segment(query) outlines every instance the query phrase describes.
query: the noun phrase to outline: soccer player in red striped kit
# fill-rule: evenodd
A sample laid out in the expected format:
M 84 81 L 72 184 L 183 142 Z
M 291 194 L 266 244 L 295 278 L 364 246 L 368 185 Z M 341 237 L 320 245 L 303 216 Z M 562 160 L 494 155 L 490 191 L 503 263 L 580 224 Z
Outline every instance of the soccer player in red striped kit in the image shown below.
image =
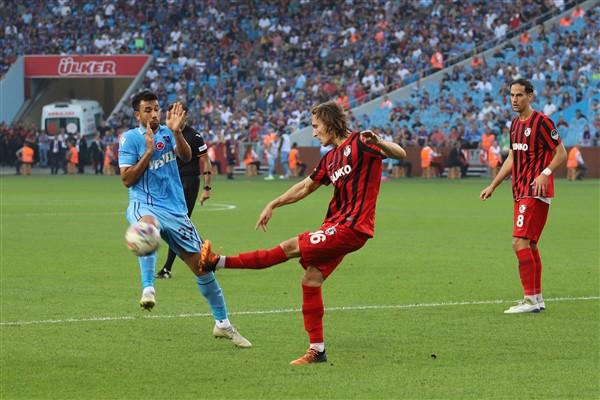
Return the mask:
M 347 126 L 347 119 L 343 108 L 335 102 L 331 101 L 316 106 L 311 110 L 313 134 L 324 146 L 333 145 L 333 149 L 323 157 L 310 176 L 290 188 L 283 194 L 267 204 L 260 215 L 255 228 L 265 230 L 275 208 L 294 203 L 304 198 L 323 185 L 334 185 L 334 194 L 322 226 L 315 231 L 302 233 L 283 242 L 271 250 L 258 250 L 233 256 L 220 256 L 212 252 L 210 241 L 205 241 L 201 252 L 200 269 L 207 271 L 223 268 L 263 269 L 286 261 L 291 258 L 301 257 L 299 261 L 305 271 L 302 281 L 303 302 L 302 307 L 305 328 L 309 335 L 310 347 L 303 356 L 291 362 L 293 366 L 326 361 L 323 327 L 324 309 L 321 290 L 323 282 L 341 262 L 345 255 L 361 248 L 374 233 L 375 207 L 380 185 L 382 169 L 382 158 L 403 159 L 407 154 L 398 144 L 383 140 L 372 131 L 350 132 Z
M 542 264 L 537 244 L 546 222 L 550 203 L 554 193 L 553 171 L 566 160 L 567 154 L 552 120 L 542 113 L 532 109 L 530 104 L 534 95 L 533 85 L 527 79 L 517 79 L 510 84 L 510 96 L 512 108 L 519 115 L 512 120 L 510 131 L 510 147 L 508 156 L 501 169 L 490 185 L 483 189 L 479 196 L 482 201 L 488 199 L 505 178 L 512 173 L 512 189 L 514 201 L 514 218 L 512 247 L 517 257 L 520 277 L 524 292 L 524 298 L 516 305 L 506 310 L 506 314 L 538 312 L 546 309 L 541 286 Z

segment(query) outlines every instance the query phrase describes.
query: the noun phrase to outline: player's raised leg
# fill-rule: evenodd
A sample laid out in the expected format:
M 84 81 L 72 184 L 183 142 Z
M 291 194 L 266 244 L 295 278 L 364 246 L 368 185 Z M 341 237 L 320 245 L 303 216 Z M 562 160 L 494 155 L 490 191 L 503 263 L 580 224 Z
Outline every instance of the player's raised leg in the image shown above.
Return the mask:
M 202 245 L 199 265 L 201 270 L 207 272 L 211 272 L 221 268 L 242 269 L 264 269 L 284 262 L 291 258 L 298 257 L 300 254 L 297 236 L 287 240 L 271 249 L 261 249 L 239 254 L 236 256 L 222 256 L 212 251 L 212 244 L 209 240 L 205 240 Z

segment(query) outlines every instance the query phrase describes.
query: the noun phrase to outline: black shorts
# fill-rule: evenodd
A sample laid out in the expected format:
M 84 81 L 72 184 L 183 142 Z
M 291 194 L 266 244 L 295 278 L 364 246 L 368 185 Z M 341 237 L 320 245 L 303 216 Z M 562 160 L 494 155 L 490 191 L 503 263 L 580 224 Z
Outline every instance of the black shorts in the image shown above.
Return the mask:
M 230 166 L 235 166 L 236 164 L 236 160 L 237 162 L 236 158 L 227 158 L 227 165 Z

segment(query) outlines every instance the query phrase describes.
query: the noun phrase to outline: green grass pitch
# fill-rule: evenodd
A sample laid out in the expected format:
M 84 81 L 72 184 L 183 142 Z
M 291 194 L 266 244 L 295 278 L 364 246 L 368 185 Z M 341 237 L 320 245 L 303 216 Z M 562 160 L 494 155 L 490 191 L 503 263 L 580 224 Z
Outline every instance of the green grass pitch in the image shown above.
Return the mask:
M 273 399 L 296 398 L 347 399 L 501 399 L 600 398 L 600 362 L 599 181 L 557 182 L 556 196 L 539 246 L 544 264 L 544 290 L 548 310 L 538 315 L 505 315 L 501 312 L 521 296 L 515 256 L 511 249 L 512 207 L 509 182 L 504 183 L 490 200 L 482 203 L 477 196 L 488 180 L 472 179 L 459 181 L 407 179 L 383 182 L 377 209 L 376 235 L 362 250 L 348 256 L 324 286 L 325 332 L 329 363 L 294 368 L 287 363 L 303 353 L 308 345 L 300 311 L 302 270 L 296 260 L 262 271 L 218 271 L 218 277 L 226 295 L 232 321 L 255 346 L 244 351 L 211 336 L 213 321 L 188 269 L 177 260 L 172 280 L 157 281 L 157 306 L 151 314 L 139 310 L 140 287 L 137 260 L 124 246 L 126 191 L 117 177 L 73 176 L 36 176 L 27 178 L 3 176 L 0 180 L 1 288 L 0 399 Z M 270 247 L 298 233 L 320 227 L 332 189 L 324 187 L 302 202 L 276 210 L 267 233 L 254 231 L 254 225 L 264 204 L 290 186 L 290 181 L 267 182 L 242 178 L 233 182 L 217 179 L 209 205 L 197 206 L 192 219 L 203 237 L 211 239 L 225 254 Z M 159 267 L 167 254 L 164 243 L 159 252 Z

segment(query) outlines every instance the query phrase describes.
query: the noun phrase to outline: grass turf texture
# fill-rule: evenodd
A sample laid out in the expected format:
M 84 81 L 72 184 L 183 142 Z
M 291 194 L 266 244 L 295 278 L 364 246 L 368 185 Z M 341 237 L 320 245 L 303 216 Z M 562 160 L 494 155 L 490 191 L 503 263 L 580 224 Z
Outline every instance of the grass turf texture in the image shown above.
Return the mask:
M 477 196 L 488 180 L 439 181 L 401 180 L 383 183 L 377 209 L 376 237 L 358 252 L 348 256 L 324 286 L 325 328 L 329 363 L 304 367 L 290 367 L 287 362 L 301 355 L 307 347 L 300 311 L 302 270 L 295 260 L 264 271 L 222 271 L 218 273 L 234 323 L 255 345 L 251 350 L 236 349 L 228 342 L 211 338 L 213 321 L 189 271 L 180 260 L 175 263 L 173 279 L 157 282 L 157 306 L 151 314 L 139 311 L 140 284 L 137 260 L 124 246 L 126 191 L 117 178 L 86 176 L 32 177 L 1 177 L 1 331 L 0 395 L 1 399 L 30 398 L 275 398 L 470 398 L 598 398 L 600 377 L 599 236 L 599 181 L 557 182 L 557 196 L 539 246 L 544 264 L 545 298 L 597 297 L 578 301 L 547 301 L 548 310 L 538 315 L 502 315 L 502 311 L 521 295 L 515 258 L 511 249 L 512 205 L 508 181 L 488 201 L 482 203 Z M 211 239 L 225 254 L 270 247 L 300 232 L 319 228 L 332 190 L 324 187 L 302 202 L 276 210 L 267 233 L 254 231 L 254 225 L 264 204 L 290 186 L 291 182 L 240 179 L 233 182 L 217 179 L 209 205 L 197 206 L 192 219 L 203 237 Z M 475 304 L 388 308 L 378 306 L 475 302 Z M 164 242 L 159 252 L 159 268 L 167 254 Z M 235 312 L 281 310 L 263 314 L 239 314 Z M 235 205 L 235 209 L 218 211 L 218 204 Z M 375 306 L 362 310 L 341 307 Z M 42 323 L 8 324 L 17 321 Z

